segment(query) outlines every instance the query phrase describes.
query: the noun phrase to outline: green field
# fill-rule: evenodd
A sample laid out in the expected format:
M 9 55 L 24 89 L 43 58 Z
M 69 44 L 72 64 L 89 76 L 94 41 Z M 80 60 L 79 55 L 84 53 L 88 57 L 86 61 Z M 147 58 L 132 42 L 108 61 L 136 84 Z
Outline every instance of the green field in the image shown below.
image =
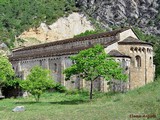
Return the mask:
M 35 103 L 33 98 L 31 97 L 27 98 L 7 99 L 0 100 L 0 120 L 131 120 L 129 119 L 136 120 L 143 120 L 148 118 L 146 116 L 151 117 L 155 117 L 153 118 L 149 118 L 151 120 L 156 120 L 160 119 L 160 82 L 156 82 L 152 83 L 138 89 L 133 90 L 123 94 L 121 93 L 117 94 L 113 94 L 109 93 L 108 94 L 100 93 L 95 93 L 94 96 L 94 100 L 90 101 L 89 102 L 89 97 L 88 95 L 83 93 L 79 94 L 52 93 L 47 93 L 42 96 L 39 103 Z M 12 112 L 12 109 L 16 106 L 21 106 L 21 105 L 25 106 L 26 110 L 27 111 L 21 112 Z M 134 118 L 130 118 L 130 115 L 145 115 L 144 117 Z

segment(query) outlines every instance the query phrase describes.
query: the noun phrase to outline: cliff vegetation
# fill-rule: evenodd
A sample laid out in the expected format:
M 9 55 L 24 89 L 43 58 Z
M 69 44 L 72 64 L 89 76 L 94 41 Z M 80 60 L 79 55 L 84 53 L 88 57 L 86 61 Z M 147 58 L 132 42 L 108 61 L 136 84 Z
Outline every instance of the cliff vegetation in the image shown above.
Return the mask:
M 14 46 L 15 38 L 20 35 L 23 31 L 28 30 L 31 28 L 39 26 L 41 22 L 48 23 L 48 24 L 52 23 L 58 19 L 58 18 L 68 14 L 76 10 L 75 3 L 75 1 L 73 0 L 1 0 L 0 3 L 0 40 L 4 42 L 11 48 L 15 47 Z M 19 40 L 22 41 L 24 40 Z

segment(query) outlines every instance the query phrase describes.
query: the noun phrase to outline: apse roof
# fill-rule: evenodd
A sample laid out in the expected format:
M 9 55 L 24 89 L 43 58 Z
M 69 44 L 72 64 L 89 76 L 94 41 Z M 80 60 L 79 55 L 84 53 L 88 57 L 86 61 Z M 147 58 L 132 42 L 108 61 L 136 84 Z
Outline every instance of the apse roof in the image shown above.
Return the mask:
M 146 44 L 151 45 L 153 44 L 143 41 L 142 41 L 131 36 L 128 37 L 122 41 L 117 43 L 121 44 Z
M 130 59 L 130 56 L 125 55 L 120 52 L 117 50 L 113 50 L 108 53 L 108 54 L 113 57 L 129 57 Z

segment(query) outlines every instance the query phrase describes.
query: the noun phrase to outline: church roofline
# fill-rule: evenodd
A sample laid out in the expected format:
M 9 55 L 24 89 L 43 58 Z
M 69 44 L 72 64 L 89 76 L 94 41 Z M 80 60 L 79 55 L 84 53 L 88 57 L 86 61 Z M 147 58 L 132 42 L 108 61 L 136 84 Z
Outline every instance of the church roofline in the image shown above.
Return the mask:
M 117 50 L 111 50 L 108 54 L 112 57 L 119 57 L 132 58 L 130 56 L 123 54 Z
M 77 54 L 79 51 L 93 47 L 93 45 L 92 45 L 85 47 L 86 46 L 81 47 L 68 49 L 56 51 L 42 52 L 38 52 L 35 54 L 36 53 L 32 54 L 33 53 L 29 54 L 26 55 L 24 54 L 16 56 L 9 56 L 10 61 L 23 60 L 34 58 L 48 57 L 59 56 L 64 55 L 68 55 Z M 106 47 L 116 42 L 116 40 L 112 41 L 111 41 L 106 44 L 102 44 L 104 48 L 105 47 Z
M 153 44 L 149 43 L 139 42 L 133 42 L 129 43 L 125 42 L 120 42 L 117 44 L 122 45 L 148 45 L 153 47 Z
M 125 27 L 127 28 L 123 28 L 116 30 L 112 30 L 114 31 L 107 32 L 96 34 L 86 36 L 74 38 L 71 38 L 57 41 L 51 42 L 46 43 L 37 45 L 30 46 L 17 49 L 16 48 L 12 50 L 13 52 L 18 51 L 22 51 L 32 49 L 43 47 L 45 47 L 55 45 L 64 44 L 72 42 L 80 41 L 89 40 L 93 39 L 106 37 L 115 36 L 120 33 L 129 29 L 132 29 L 129 27 Z
M 129 45 L 127 44 L 131 45 L 135 44 L 134 45 L 142 44 L 140 45 L 144 44 L 142 45 L 148 45 L 153 46 L 153 44 L 143 41 L 140 40 L 132 37 L 130 36 L 128 37 L 122 41 L 120 42 L 118 42 L 118 44 L 123 45 Z

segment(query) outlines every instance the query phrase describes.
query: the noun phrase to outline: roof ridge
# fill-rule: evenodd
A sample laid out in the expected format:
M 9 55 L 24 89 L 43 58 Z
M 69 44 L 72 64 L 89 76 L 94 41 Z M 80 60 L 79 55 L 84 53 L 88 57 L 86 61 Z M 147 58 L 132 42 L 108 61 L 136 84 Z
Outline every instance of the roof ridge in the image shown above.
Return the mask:
M 141 40 L 133 37 L 131 36 L 128 37 L 123 40 L 117 43 L 120 44 L 134 44 L 132 43 L 139 44 L 147 44 L 153 46 L 151 43 L 144 41 Z
M 126 55 L 115 49 L 111 50 L 108 54 L 113 57 L 131 57 L 127 55 Z

